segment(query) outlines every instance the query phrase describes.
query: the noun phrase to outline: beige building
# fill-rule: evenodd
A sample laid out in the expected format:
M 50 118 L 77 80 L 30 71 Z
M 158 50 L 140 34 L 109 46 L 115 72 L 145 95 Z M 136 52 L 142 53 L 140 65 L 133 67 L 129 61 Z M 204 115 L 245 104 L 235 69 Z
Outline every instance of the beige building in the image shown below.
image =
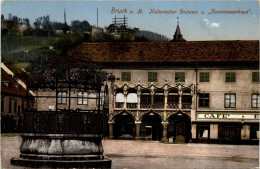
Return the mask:
M 83 43 L 69 52 L 69 56 L 96 63 L 101 64 L 106 72 L 115 76 L 114 80 L 107 82 L 109 89 L 109 109 L 108 134 L 110 138 L 135 139 L 158 140 L 175 143 L 182 142 L 196 142 L 246 144 L 258 143 L 259 137 L 259 109 L 260 105 L 259 84 L 259 41 L 188 41 L 184 42 L 157 42 L 93 43 Z M 96 97 L 94 93 L 78 93 L 72 91 L 71 109 L 89 109 L 96 105 L 96 100 L 90 99 Z M 38 110 L 48 110 L 54 108 L 55 99 L 53 100 L 36 101 Z M 66 108 L 68 92 L 58 94 L 59 109 Z

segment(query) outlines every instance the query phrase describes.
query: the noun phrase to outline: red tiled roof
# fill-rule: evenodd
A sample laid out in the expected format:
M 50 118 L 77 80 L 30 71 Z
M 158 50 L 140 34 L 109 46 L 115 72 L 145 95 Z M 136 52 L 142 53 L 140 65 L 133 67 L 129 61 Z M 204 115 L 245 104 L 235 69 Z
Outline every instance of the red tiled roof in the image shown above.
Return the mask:
M 9 74 L 2 69 L 1 70 L 1 93 L 10 94 L 10 95 L 23 96 L 27 96 L 27 92 L 26 89 L 24 89 L 21 85 L 21 89 L 19 89 L 13 85 L 18 84 L 15 80 L 15 79 L 12 78 L 12 76 L 8 75 Z M 11 86 L 9 87 L 4 84 L 6 82 L 10 82 L 11 84 Z M 29 96 L 33 96 L 30 94 L 29 92 Z
M 172 62 L 170 63 L 179 62 L 259 62 L 259 41 L 248 40 L 246 41 L 197 41 L 175 42 L 107 42 L 87 43 L 83 43 L 79 45 L 75 48 L 69 51 L 68 55 L 77 59 L 81 59 L 85 61 L 108 63 L 118 63 L 116 62 L 125 63 L 140 63 L 144 62 L 157 63 L 155 62 L 161 63 Z
M 17 77 L 21 79 L 21 80 L 25 80 L 28 79 L 29 76 L 28 76 L 27 72 L 26 72 L 20 68 L 17 68 L 12 65 L 6 65 L 15 75 Z

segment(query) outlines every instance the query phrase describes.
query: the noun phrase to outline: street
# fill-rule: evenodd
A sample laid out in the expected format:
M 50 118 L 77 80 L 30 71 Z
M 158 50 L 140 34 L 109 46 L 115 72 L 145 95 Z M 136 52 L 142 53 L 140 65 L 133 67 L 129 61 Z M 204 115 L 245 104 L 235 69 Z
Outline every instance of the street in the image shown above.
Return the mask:
M 239 169 L 237 168 L 246 169 L 254 169 L 259 167 L 259 146 L 243 145 L 228 145 L 206 144 L 164 144 L 157 141 L 143 141 L 121 140 L 107 140 L 103 140 L 104 155 L 112 160 L 112 168 L 115 169 L 183 169 Z M 1 136 L 1 163 L 2 169 L 16 169 L 20 168 L 25 169 L 24 167 L 17 167 L 10 165 L 10 159 L 15 156 L 19 156 L 19 148 L 22 138 L 18 135 L 10 134 L 6 134 Z

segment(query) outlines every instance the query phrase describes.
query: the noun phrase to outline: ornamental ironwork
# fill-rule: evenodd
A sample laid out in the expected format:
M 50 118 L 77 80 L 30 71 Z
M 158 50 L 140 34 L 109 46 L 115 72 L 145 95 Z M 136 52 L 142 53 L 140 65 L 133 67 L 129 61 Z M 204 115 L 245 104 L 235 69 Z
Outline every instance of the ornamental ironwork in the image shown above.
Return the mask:
M 88 111 L 76 112 L 70 113 L 63 111 L 59 112 L 43 111 L 27 112 L 24 117 L 24 132 L 27 133 L 36 133 L 57 134 L 61 133 L 66 134 L 102 134 L 103 129 L 104 121 L 103 113 L 98 113 L 98 111 L 94 110 L 90 110 Z
M 28 83 L 28 88 L 34 91 L 40 90 L 45 91 L 49 91 L 70 89 L 80 91 L 86 91 L 93 90 L 98 91 L 106 80 L 106 73 L 100 69 L 101 66 L 94 63 L 84 62 L 79 59 L 71 58 L 67 56 L 60 56 L 55 58 L 48 63 L 39 70 L 33 72 L 31 77 Z
M 107 73 L 101 70 L 101 65 L 81 61 L 80 59 L 66 56 L 58 56 L 36 71 L 32 73 L 32 74 L 28 81 L 28 90 L 39 91 L 45 92 L 46 91 L 55 92 L 56 104 L 56 110 L 44 111 L 26 111 L 24 118 L 24 133 L 43 133 L 56 134 L 54 133 L 63 134 L 70 133 L 93 134 L 103 134 L 105 131 L 105 121 L 108 115 L 108 87 L 103 85 L 107 79 Z M 97 106 L 92 110 L 82 110 L 78 109 L 74 110 L 71 109 L 71 101 L 74 97 L 70 96 L 72 91 L 83 92 L 92 92 L 96 93 Z M 64 97 L 69 100 L 65 109 L 58 109 L 58 92 L 67 90 L 69 95 Z M 104 90 L 103 93 L 105 102 L 101 109 L 101 91 L 102 85 Z M 46 97 L 47 100 L 51 96 L 35 96 L 41 98 Z

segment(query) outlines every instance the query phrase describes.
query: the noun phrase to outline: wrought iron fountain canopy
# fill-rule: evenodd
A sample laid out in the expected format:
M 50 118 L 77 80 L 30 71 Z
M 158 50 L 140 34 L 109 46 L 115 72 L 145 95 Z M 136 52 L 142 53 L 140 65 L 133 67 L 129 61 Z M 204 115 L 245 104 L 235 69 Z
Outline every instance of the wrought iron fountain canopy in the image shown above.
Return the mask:
M 20 157 L 15 157 L 11 159 L 11 164 L 20 166 L 35 167 L 49 166 L 53 168 L 57 167 L 106 168 L 111 168 L 111 160 L 104 157 L 103 154 L 102 140 L 105 129 L 105 125 L 108 108 L 107 103 L 104 103 L 102 109 L 100 103 L 102 87 L 106 98 L 108 93 L 108 87 L 103 84 L 107 80 L 106 73 L 101 70 L 101 66 L 94 63 L 88 63 L 72 57 L 64 56 L 60 56 L 55 58 L 38 70 L 32 73 L 27 83 L 27 90 L 31 90 L 37 92 L 39 91 L 43 93 L 55 92 L 56 104 L 56 109 L 53 111 L 40 111 L 34 110 L 25 112 L 24 119 L 24 133 L 22 134 L 23 140 L 20 149 Z M 78 109 L 74 110 L 71 109 L 71 94 L 73 91 L 80 92 L 95 92 L 98 105 L 94 110 L 82 110 Z M 64 109 L 58 109 L 58 93 L 65 90 L 68 91 L 68 108 Z M 108 101 L 108 98 L 103 99 Z
M 101 93 L 101 89 L 107 79 L 106 72 L 102 71 L 101 66 L 94 63 L 85 62 L 66 56 L 59 56 L 50 61 L 49 63 L 33 73 L 29 79 L 28 85 L 28 89 L 34 91 L 42 91 L 44 92 L 51 91 L 56 93 L 56 111 L 29 111 L 25 113 L 24 122 L 24 133 L 72 133 L 99 134 L 104 133 L 106 111 L 104 113 L 104 107 L 101 111 L 100 99 Z M 79 110 L 81 109 L 73 110 L 71 108 L 71 92 L 76 92 L 95 92 L 97 95 L 96 99 L 99 99 L 97 107 L 97 110 Z M 65 90 L 68 91 L 68 109 L 58 109 L 58 93 Z M 104 90 L 107 90 L 107 87 L 104 87 Z M 106 95 L 107 91 L 103 91 Z

